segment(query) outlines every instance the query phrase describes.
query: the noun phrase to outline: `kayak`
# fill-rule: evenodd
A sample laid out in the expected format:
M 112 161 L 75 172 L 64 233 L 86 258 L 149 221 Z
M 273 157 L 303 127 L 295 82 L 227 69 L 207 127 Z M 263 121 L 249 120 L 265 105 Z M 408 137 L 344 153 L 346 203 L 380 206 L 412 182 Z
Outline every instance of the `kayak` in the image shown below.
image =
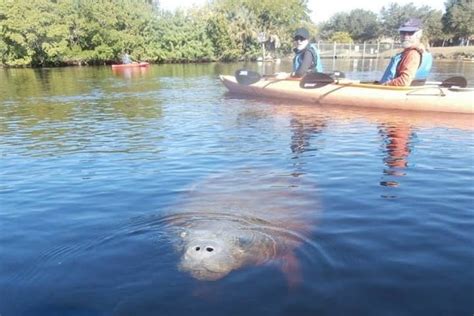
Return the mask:
M 116 69 L 127 68 L 144 67 L 150 66 L 148 62 L 139 62 L 139 63 L 121 64 L 112 64 L 112 68 Z
M 238 83 L 234 76 L 220 75 L 220 79 L 227 89 L 232 93 L 242 94 L 260 97 L 277 98 L 296 100 L 321 105 L 334 105 L 418 111 L 427 111 L 474 114 L 474 89 L 454 87 L 449 88 L 432 85 L 405 87 L 398 87 L 361 83 L 349 80 L 338 80 L 330 83 L 326 83 L 310 88 L 300 88 L 300 80 L 286 79 L 264 78 L 254 83 L 246 85 Z

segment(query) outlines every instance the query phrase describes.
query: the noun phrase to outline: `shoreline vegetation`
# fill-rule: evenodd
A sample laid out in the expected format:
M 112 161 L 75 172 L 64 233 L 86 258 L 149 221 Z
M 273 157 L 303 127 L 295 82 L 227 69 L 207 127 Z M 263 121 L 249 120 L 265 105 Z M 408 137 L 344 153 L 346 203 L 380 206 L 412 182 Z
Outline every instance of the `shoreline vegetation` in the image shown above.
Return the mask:
M 435 58 L 470 60 L 474 59 L 474 46 L 469 46 L 474 40 L 473 9 L 472 0 L 447 0 L 445 12 L 426 6 L 418 7 L 414 4 L 400 5 L 394 2 L 385 7 L 378 13 L 360 9 L 335 14 L 326 22 L 316 25 L 311 21 L 306 1 L 292 0 L 210 0 L 207 4 L 173 12 L 162 10 L 157 0 L 34 0 L 0 0 L 0 67 L 45 67 L 83 65 L 103 65 L 119 63 L 122 55 L 127 52 L 137 61 L 145 61 L 156 64 L 167 63 L 185 63 L 255 61 L 262 56 L 262 47 L 274 58 L 289 58 L 292 54 L 292 34 L 297 27 L 307 27 L 315 42 L 334 43 L 346 43 L 350 47 L 359 46 L 380 45 L 375 43 L 391 43 L 391 49 L 371 49 L 369 54 L 357 52 L 353 57 L 349 48 L 349 55 L 343 57 L 356 58 L 357 54 L 371 59 L 376 51 L 376 58 L 389 58 L 394 51 L 399 25 L 410 17 L 423 19 L 425 40 L 430 46 Z M 328 49 L 324 59 L 336 56 Z
M 435 59 L 461 60 L 474 61 L 474 46 L 457 46 L 453 47 L 431 47 L 430 50 L 433 55 Z

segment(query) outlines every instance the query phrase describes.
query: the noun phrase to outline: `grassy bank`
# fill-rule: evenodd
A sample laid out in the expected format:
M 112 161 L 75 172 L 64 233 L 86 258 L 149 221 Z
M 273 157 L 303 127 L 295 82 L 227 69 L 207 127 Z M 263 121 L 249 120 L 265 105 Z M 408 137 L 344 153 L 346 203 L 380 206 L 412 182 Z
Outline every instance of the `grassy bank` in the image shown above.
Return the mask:
M 474 58 L 474 46 L 454 46 L 450 47 L 431 47 L 430 50 L 433 55 L 434 59 L 444 59 L 457 60 L 461 59 L 470 58 L 468 59 Z M 388 51 L 383 52 L 379 55 L 383 58 L 390 58 L 394 52 Z
M 430 50 L 435 58 L 440 59 L 455 59 L 474 58 L 474 46 L 455 46 L 453 47 L 434 47 L 430 48 Z

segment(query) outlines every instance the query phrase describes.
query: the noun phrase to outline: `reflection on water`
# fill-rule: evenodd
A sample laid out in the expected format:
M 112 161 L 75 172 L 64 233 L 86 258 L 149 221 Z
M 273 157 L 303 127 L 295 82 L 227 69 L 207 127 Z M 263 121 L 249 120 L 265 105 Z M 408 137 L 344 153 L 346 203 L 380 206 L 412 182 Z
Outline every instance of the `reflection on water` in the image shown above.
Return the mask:
M 410 160 L 410 154 L 417 149 L 417 131 L 428 131 L 432 129 L 459 129 L 467 131 L 474 131 L 474 118 L 470 115 L 435 113 L 389 111 L 376 109 L 352 108 L 346 108 L 342 106 L 320 107 L 298 104 L 297 106 L 285 101 L 277 104 L 279 114 L 290 115 L 291 137 L 290 150 L 295 154 L 294 159 L 298 159 L 302 153 L 320 150 L 322 145 L 329 146 L 327 138 L 324 134 L 329 133 L 335 122 L 351 122 L 351 125 L 357 125 L 365 121 L 375 125 L 374 129 L 381 137 L 377 138 L 383 167 L 379 184 L 384 187 L 395 189 L 401 185 L 400 178 L 406 176 L 411 167 Z M 390 198 L 397 198 L 396 191 L 382 193 L 381 197 Z M 347 130 L 347 139 L 349 139 L 351 131 Z M 265 102 L 277 102 L 269 100 Z
M 150 88 L 151 83 L 159 87 L 148 77 L 142 77 L 148 73 L 138 69 L 139 77 L 122 77 L 126 81 L 134 79 L 126 84 L 122 81 L 111 80 L 109 68 L 103 68 L 98 71 L 93 68 L 62 68 L 38 70 L 14 69 L 4 71 L 8 81 L 2 87 L 5 91 L 0 109 L 0 116 L 5 118 L 0 125 L 0 132 L 4 138 L 5 143 L 15 146 L 18 135 L 28 140 L 19 144 L 24 150 L 52 155 L 90 150 L 107 152 L 112 151 L 129 151 L 136 147 L 130 139 L 141 134 L 151 121 L 158 122 L 162 116 L 161 100 L 158 91 Z M 150 146 L 141 143 L 144 149 Z M 113 133 L 114 129 L 121 132 Z M 23 84 L 17 85 L 20 80 Z M 22 89 L 17 91 L 18 86 Z
M 149 71 L 149 67 L 131 67 L 129 68 L 112 68 L 112 71 L 114 75 L 127 79 L 137 78 L 142 77 Z
M 110 67 L 86 67 L 35 70 L 27 69 L 1 69 L 0 74 L 0 314 L 5 315 L 328 315 L 409 315 L 432 314 L 461 315 L 472 313 L 474 220 L 473 212 L 473 115 L 406 112 L 332 106 L 314 106 L 297 102 L 248 98 L 228 95 L 216 75 L 244 68 L 261 71 L 257 63 L 178 65 L 153 65 L 143 72 L 114 73 Z M 217 281 L 199 281 L 178 270 L 180 257 L 174 250 L 173 228 L 200 228 L 205 221 L 232 243 L 256 246 L 257 264 L 243 265 Z M 322 60 L 329 72 L 332 67 L 354 77 L 377 78 L 388 60 L 359 63 L 349 60 Z M 454 63 L 436 63 L 433 79 L 461 72 L 473 82 L 474 65 Z M 301 283 L 289 290 L 288 281 L 301 274 Z M 282 61 L 279 71 L 290 71 L 291 61 Z M 273 180 L 277 169 L 284 181 Z M 268 65 L 267 74 L 278 65 Z M 230 231 L 242 233 L 234 239 Z
M 308 120 L 307 117 L 295 115 L 296 116 L 292 117 L 290 123 L 292 132 L 291 141 L 291 150 L 296 156 L 310 149 L 310 140 L 315 137 L 322 132 L 326 126 L 324 119 L 318 117 Z
M 384 142 L 386 155 L 384 162 L 388 169 L 384 169 L 384 174 L 391 177 L 391 178 L 403 176 L 405 175 L 404 169 L 408 167 L 408 160 L 410 152 L 413 150 L 413 139 L 414 135 L 411 130 L 411 127 L 402 123 L 396 124 L 386 123 L 380 126 L 379 130 Z M 395 187 L 400 184 L 394 180 L 381 181 L 381 185 L 386 186 Z

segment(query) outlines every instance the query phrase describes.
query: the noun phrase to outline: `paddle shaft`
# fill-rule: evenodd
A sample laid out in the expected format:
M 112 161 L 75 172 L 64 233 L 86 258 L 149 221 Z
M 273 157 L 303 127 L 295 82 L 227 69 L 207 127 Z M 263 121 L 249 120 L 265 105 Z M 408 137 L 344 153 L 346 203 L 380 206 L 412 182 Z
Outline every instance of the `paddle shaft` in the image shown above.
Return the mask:
M 443 81 L 444 82 L 436 81 L 426 81 L 425 84 L 426 85 L 444 86 L 447 84 Z M 467 87 L 462 84 L 460 85 L 459 86 L 460 87 L 464 87 L 462 88 Z M 450 86 L 456 86 L 458 85 L 453 84 Z
M 443 87 L 459 87 L 463 88 L 467 87 L 467 81 L 464 77 L 460 76 L 454 76 L 444 80 L 441 82 L 429 81 L 425 82 L 425 85 L 437 85 Z
M 305 88 L 313 89 L 332 83 L 361 83 L 378 84 L 375 82 L 366 82 L 347 80 L 339 80 L 346 77 L 343 72 L 336 71 L 331 75 L 323 73 L 309 73 L 301 78 L 288 76 L 279 78 L 279 74 L 267 75 L 263 75 L 263 76 L 256 72 L 244 69 L 236 70 L 235 76 L 238 82 L 241 84 L 247 85 L 255 83 L 263 78 L 269 80 L 284 80 L 299 81 L 301 82 L 300 87 Z M 467 86 L 467 82 L 465 78 L 460 76 L 454 76 L 439 82 L 429 81 L 424 83 L 423 85 L 433 85 L 441 87 L 457 87 L 464 88 Z

